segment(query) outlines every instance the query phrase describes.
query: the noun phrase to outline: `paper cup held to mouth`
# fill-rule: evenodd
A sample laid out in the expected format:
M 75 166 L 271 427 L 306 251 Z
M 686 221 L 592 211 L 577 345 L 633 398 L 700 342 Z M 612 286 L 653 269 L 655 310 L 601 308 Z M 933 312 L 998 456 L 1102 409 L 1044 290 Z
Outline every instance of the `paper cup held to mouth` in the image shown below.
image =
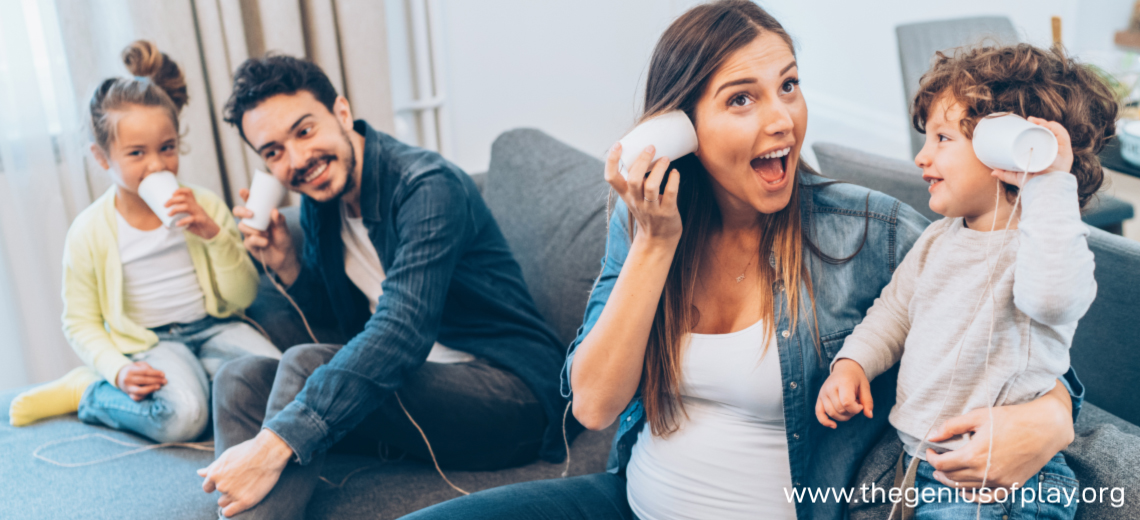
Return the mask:
M 630 175 L 629 168 L 649 145 L 655 146 L 655 156 L 649 164 L 650 168 L 659 158 L 666 157 L 673 161 L 697 150 L 698 144 L 695 129 L 689 118 L 683 111 L 675 110 L 652 118 L 640 124 L 619 141 L 622 147 L 618 170 L 628 179 Z
M 183 219 L 190 215 L 186 213 L 178 213 L 172 216 L 168 215 L 170 209 L 164 206 L 174 193 L 180 187 L 173 173 L 166 171 L 146 175 L 138 187 L 138 195 L 145 201 L 148 206 L 160 219 L 165 226 L 173 227 Z
M 1047 128 L 1034 124 L 1015 114 L 1009 113 L 998 113 L 984 117 L 977 124 L 973 134 L 972 142 L 975 153 L 979 160 L 988 167 L 1013 172 L 1028 172 L 1033 173 L 1042 171 L 1054 162 L 1058 153 L 1058 144 L 1055 135 Z
M 274 176 L 256 169 L 249 191 L 249 197 L 245 204 L 246 208 L 252 212 L 254 216 L 241 220 L 244 225 L 263 232 L 268 227 L 272 210 L 278 207 L 286 192 L 286 188 Z

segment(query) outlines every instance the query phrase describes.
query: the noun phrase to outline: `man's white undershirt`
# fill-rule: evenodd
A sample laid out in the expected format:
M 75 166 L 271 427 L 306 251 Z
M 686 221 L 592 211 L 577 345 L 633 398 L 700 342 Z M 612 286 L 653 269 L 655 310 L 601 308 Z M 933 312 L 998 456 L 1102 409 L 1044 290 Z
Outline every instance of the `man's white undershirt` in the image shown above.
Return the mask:
M 341 236 L 344 247 L 345 270 L 348 277 L 364 294 L 368 300 L 371 313 L 375 313 L 379 299 L 383 295 L 382 283 L 385 279 L 385 273 L 378 254 L 369 236 L 362 219 L 349 217 L 346 207 L 342 202 L 341 207 L 342 226 Z M 427 359 L 428 362 L 443 363 L 457 363 L 473 361 L 475 357 L 468 353 L 451 349 L 436 341 Z

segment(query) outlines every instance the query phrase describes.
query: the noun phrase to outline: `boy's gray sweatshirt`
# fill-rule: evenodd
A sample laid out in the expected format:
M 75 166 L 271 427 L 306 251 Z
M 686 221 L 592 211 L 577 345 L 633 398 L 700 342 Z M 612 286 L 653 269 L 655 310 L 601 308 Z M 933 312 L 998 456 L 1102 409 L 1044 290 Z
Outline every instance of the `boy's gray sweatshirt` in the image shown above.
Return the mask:
M 1081 221 L 1075 176 L 1064 172 L 1050 172 L 1029 179 L 1022 190 L 1021 217 L 1017 230 L 1003 231 L 1005 222 L 999 222 L 994 233 L 966 228 L 963 218 L 945 218 L 930 225 L 900 264 L 889 283 L 834 359 L 848 358 L 860 363 L 870 380 L 900 362 L 896 403 L 888 419 L 899 432 L 908 454 L 925 460 L 925 447 L 955 450 L 967 441 L 960 436 L 944 442 L 921 444 L 920 440 L 949 419 L 988 405 L 1001 406 L 1031 401 L 1051 390 L 1069 367 L 1069 349 L 1078 322 L 1095 299 L 1094 258 L 1087 244 L 1088 227 Z M 992 268 L 992 290 L 986 290 Z

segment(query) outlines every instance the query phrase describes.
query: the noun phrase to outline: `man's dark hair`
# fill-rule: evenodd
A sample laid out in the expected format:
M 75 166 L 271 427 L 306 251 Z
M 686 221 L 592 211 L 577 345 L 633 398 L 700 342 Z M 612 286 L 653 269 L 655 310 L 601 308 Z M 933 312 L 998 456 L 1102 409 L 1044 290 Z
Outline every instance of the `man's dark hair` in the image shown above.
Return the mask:
M 285 55 L 268 55 L 261 58 L 251 58 L 245 61 L 235 73 L 233 91 L 224 108 L 224 120 L 237 127 L 243 138 L 246 138 L 241 123 L 244 113 L 255 108 L 266 99 L 279 94 L 293 94 L 303 90 L 309 92 L 331 112 L 337 96 L 336 90 L 322 69 L 312 62 Z

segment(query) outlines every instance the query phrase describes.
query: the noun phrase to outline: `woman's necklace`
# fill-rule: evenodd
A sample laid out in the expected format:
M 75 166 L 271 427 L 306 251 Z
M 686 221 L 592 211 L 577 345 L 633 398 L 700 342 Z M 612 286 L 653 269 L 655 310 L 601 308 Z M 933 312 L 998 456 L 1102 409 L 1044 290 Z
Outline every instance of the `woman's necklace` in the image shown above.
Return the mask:
M 752 257 L 746 265 L 743 270 L 739 275 L 734 278 L 734 281 L 738 284 L 743 281 L 746 277 L 748 270 L 759 255 L 758 249 L 756 255 Z M 719 254 L 714 250 L 714 255 L 719 263 L 723 266 L 724 262 L 719 258 Z
M 747 272 L 753 261 L 754 261 L 755 257 L 749 260 L 749 263 L 745 267 L 743 272 L 735 278 L 735 282 L 738 283 L 742 282 L 746 277 Z

